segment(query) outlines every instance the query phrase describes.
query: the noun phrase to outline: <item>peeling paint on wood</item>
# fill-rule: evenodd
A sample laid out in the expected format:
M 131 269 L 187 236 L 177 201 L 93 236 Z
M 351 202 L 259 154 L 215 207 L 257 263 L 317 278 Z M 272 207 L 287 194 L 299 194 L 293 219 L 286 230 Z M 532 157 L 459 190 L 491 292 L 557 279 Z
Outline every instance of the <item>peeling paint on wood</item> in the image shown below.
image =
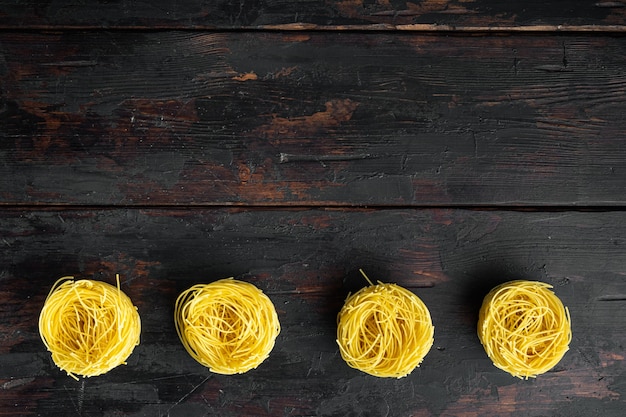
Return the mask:
M 623 416 L 626 391 L 625 265 L 626 91 L 625 1 L 513 2 L 485 0 L 364 1 L 360 0 L 83 2 L 0 2 L 0 395 L 0 414 L 15 416 L 341 416 L 458 417 Z M 37 318 L 51 285 L 64 274 L 113 282 L 116 273 L 142 316 L 142 340 L 126 364 L 100 377 L 74 381 L 54 366 L 38 335 Z M 231 276 L 256 284 L 275 302 L 283 330 L 269 359 L 247 375 L 214 375 L 188 356 L 178 341 L 172 319 L 175 296 L 191 285 Z M 420 368 L 402 380 L 377 379 L 346 367 L 335 344 L 336 316 L 348 294 L 365 286 L 359 267 L 373 279 L 398 283 L 419 295 L 430 308 L 436 330 L 435 344 Z M 477 313 L 484 296 L 496 284 L 517 278 L 547 281 L 571 311 L 574 337 L 567 355 L 553 370 L 529 382 L 516 379 L 492 366 L 476 336 Z
M 624 212 L 585 213 L 573 212 L 547 219 L 543 212 L 451 210 L 275 209 L 116 209 L 30 210 L 0 210 L 0 232 L 12 245 L 0 253 L 2 276 L 0 339 L 0 405 L 18 416 L 36 413 L 62 417 L 78 410 L 84 415 L 190 415 L 319 415 L 470 416 L 497 415 L 507 417 L 568 414 L 583 417 L 599 410 L 611 417 L 621 416 L 624 399 L 626 324 L 626 310 L 602 299 L 626 293 L 625 280 L 626 253 L 612 243 L 626 234 Z M 127 363 L 105 375 L 76 382 L 53 365 L 37 333 L 37 316 L 50 287 L 59 276 L 67 274 L 113 282 L 115 273 L 121 273 L 122 288 L 139 308 L 143 325 L 141 342 Z M 193 283 L 206 282 L 232 275 L 258 285 L 275 303 L 283 328 L 271 357 L 257 369 L 241 376 L 213 375 L 187 355 L 177 338 L 172 319 L 173 303 L 178 293 Z M 401 380 L 378 379 L 355 371 L 342 362 L 335 342 L 336 316 L 347 294 L 366 284 L 357 269 L 364 268 L 372 279 L 395 282 L 416 292 L 430 308 L 436 330 L 434 346 L 419 369 Z M 520 278 L 548 281 L 571 311 L 574 337 L 570 350 L 556 368 L 532 381 L 519 380 L 493 367 L 476 337 L 477 314 L 483 295 L 497 283 Z
M 304 37 L 281 33 L 129 32 L 64 34 L 0 33 L 7 70 L 0 78 L 3 84 L 2 139 L 0 157 L 0 204 L 181 205 L 255 204 L 336 206 L 371 205 L 420 206 L 506 205 L 513 206 L 619 206 L 624 204 L 625 145 L 624 96 L 626 92 L 626 48 L 619 38 L 539 36 L 469 37 L 408 36 L 403 34 L 311 33 Z M 97 66 L 58 67 L 59 62 L 80 62 L 90 54 Z
M 64 0 L 46 3 L 16 5 L 9 2 L 0 2 L 0 28 L 19 27 L 52 30 L 62 28 L 83 29 L 87 28 L 118 29 L 156 28 L 165 29 L 270 29 L 279 27 L 283 30 L 341 29 L 388 30 L 398 26 L 429 26 L 434 30 L 441 27 L 494 29 L 503 28 L 531 28 L 539 26 L 566 27 L 574 31 L 596 28 L 612 24 L 624 26 L 624 1 L 599 1 L 569 0 L 566 6 L 537 0 L 528 0 L 522 3 L 490 0 L 423 0 L 419 1 L 359 0 L 299 0 L 263 2 L 254 0 L 238 3 L 225 0 L 206 2 L 191 0 L 184 2 L 153 1 L 149 5 L 141 2 L 130 2 L 119 4 L 114 2 L 80 3 Z

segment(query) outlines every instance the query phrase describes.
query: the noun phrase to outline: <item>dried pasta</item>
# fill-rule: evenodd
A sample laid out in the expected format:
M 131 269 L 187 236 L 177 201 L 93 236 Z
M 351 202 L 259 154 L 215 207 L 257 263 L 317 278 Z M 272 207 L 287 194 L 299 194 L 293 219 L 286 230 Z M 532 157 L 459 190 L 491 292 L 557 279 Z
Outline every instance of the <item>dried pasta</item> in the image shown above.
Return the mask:
M 73 277 L 63 277 L 55 283 L 46 299 L 39 318 L 39 331 L 43 342 L 52 355 L 52 359 L 59 368 L 75 379 L 79 376 L 89 377 L 103 374 L 125 362 L 140 341 L 141 324 L 139 314 L 129 297 L 120 290 L 119 275 L 116 276 L 117 288 L 102 281 L 84 280 L 74 281 Z
M 568 349 L 572 337 L 569 311 L 551 290 L 552 286 L 542 282 L 517 280 L 502 284 L 491 290 L 484 299 L 479 315 L 478 336 L 489 357 L 497 367 L 517 377 L 527 379 L 546 372 L 554 367 L 562 358 Z
M 269 355 L 275 344 L 275 340 L 281 330 L 277 313 L 271 300 L 260 290 L 252 284 L 229 278 L 216 281 L 212 283 L 195 285 L 180 294 L 175 303 L 175 326 L 180 339 L 188 353 L 197 361 L 215 373 L 228 374 L 244 373 L 259 366 Z
M 370 284 L 347 298 L 338 316 L 337 339 L 341 355 L 349 366 L 376 377 L 387 377 L 400 378 L 406 376 L 419 366 L 434 343 L 434 329 L 428 308 L 415 294 L 395 284 L 385 283 L 372 284 L 365 274 L 361 272 Z

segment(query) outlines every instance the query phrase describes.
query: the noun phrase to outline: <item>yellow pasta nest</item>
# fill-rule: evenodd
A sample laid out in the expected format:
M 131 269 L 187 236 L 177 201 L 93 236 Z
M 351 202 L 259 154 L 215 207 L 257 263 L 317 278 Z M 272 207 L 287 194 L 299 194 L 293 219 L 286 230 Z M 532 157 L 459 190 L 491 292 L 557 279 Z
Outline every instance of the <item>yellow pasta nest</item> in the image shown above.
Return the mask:
M 485 298 L 479 313 L 478 336 L 489 357 L 497 367 L 517 377 L 526 379 L 547 372 L 559 362 L 566 352 L 572 337 L 569 311 L 551 290 L 552 286 L 541 282 L 517 280 L 499 285 L 490 291 Z
M 434 329 L 429 311 L 425 305 L 415 294 L 395 284 L 379 283 L 373 286 L 368 278 L 369 286 L 348 297 L 338 316 L 337 339 L 341 355 L 349 366 L 374 376 L 400 378 L 406 376 L 418 367 L 434 343 Z
M 100 281 L 84 280 L 73 281 L 73 277 L 63 277 L 55 283 L 46 299 L 39 318 L 39 327 L 40 335 L 47 349 L 51 352 L 53 360 L 58 367 L 74 379 L 78 379 L 77 375 L 87 377 L 101 375 L 124 363 L 139 343 L 141 327 L 139 314 L 127 295 L 120 290 L 119 276 L 116 276 L 117 287 Z
M 252 284 L 229 278 L 206 284 L 199 284 L 191 287 L 178 296 L 175 306 L 175 326 L 181 341 L 188 353 L 197 361 L 215 373 L 230 374 L 243 373 L 255 368 L 267 358 L 274 346 L 276 338 L 280 331 L 280 325 L 276 311 L 272 302 L 264 293 Z

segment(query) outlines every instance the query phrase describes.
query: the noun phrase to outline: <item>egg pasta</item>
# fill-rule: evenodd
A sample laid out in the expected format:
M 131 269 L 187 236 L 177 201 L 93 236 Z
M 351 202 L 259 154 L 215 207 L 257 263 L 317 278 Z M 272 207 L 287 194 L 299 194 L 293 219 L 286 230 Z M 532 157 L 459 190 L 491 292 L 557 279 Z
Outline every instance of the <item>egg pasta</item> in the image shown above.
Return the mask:
M 527 379 L 546 372 L 554 367 L 562 358 L 567 351 L 572 337 L 569 311 L 551 290 L 552 286 L 541 282 L 517 280 L 502 284 L 491 290 L 484 299 L 479 315 L 478 336 L 487 354 L 495 366 L 517 377 Z
M 361 272 L 370 284 L 347 298 L 338 316 L 337 339 L 341 355 L 349 366 L 376 377 L 387 377 L 400 378 L 406 376 L 418 367 L 434 343 L 434 329 L 428 308 L 415 294 L 395 284 L 385 283 L 372 284 L 365 274 Z
M 175 326 L 179 337 L 187 352 L 197 361 L 215 373 L 224 374 L 244 373 L 259 366 L 269 355 L 275 344 L 275 340 L 280 331 L 280 325 L 276 311 L 272 302 L 262 291 L 252 284 L 229 278 L 206 284 L 194 285 L 180 294 L 175 303 Z
M 39 318 L 39 332 L 45 346 L 51 353 L 54 363 L 62 370 L 75 379 L 79 376 L 89 377 L 103 374 L 125 362 L 139 342 L 141 327 L 139 314 L 129 297 L 120 290 L 119 275 L 116 275 L 117 288 L 102 281 L 84 280 L 74 281 L 73 277 L 63 277 L 55 283 L 46 299 Z

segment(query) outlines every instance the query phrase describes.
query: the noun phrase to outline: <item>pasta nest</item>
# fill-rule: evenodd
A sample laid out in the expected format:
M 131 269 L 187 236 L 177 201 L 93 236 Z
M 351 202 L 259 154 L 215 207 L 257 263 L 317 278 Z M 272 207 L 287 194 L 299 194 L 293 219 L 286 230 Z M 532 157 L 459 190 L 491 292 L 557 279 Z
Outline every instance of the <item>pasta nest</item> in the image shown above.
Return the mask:
M 55 283 L 46 299 L 39 318 L 39 330 L 43 343 L 51 353 L 54 363 L 74 379 L 78 379 L 77 375 L 87 377 L 101 375 L 122 364 L 126 364 L 126 360 L 140 341 L 141 324 L 139 314 L 129 297 L 120 290 L 119 276 L 116 276 L 117 287 L 100 281 L 84 280 L 73 281 L 73 277 L 63 277 Z
M 419 366 L 434 343 L 434 329 L 429 311 L 424 303 L 415 294 L 395 284 L 380 283 L 366 287 L 347 298 L 338 316 L 337 339 L 341 355 L 349 366 L 376 377 L 389 377 L 400 378 L 406 376 Z
M 517 377 L 527 379 L 546 372 L 554 367 L 562 358 L 567 351 L 572 337 L 569 311 L 551 290 L 552 286 L 542 282 L 518 280 L 505 283 L 495 287 L 486 295 L 479 313 L 478 336 L 489 357 L 497 367 Z
M 264 293 L 252 284 L 229 278 L 216 281 L 212 283 L 195 285 L 180 294 L 175 303 L 175 326 L 180 339 L 186 350 L 196 361 L 209 368 L 212 372 L 227 375 L 246 372 L 257 367 L 268 357 L 275 344 L 276 338 L 280 332 L 280 325 L 276 311 L 272 302 Z

